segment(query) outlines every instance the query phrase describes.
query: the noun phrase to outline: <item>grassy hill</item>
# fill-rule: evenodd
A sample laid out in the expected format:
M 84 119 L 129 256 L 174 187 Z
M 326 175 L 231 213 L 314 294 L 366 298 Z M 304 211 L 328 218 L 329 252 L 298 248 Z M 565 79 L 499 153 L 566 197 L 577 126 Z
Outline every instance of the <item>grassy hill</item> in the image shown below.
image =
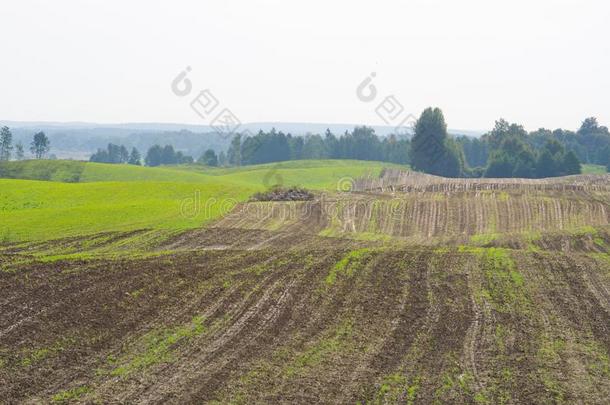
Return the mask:
M 206 168 L 199 166 L 146 167 L 65 161 L 31 161 L 0 163 L 0 180 L 0 241 L 23 241 L 48 239 L 107 231 L 127 231 L 145 228 L 179 230 L 197 227 L 228 212 L 236 202 L 244 201 L 252 194 L 275 184 L 298 185 L 317 190 L 335 190 L 340 179 L 355 178 L 366 174 L 377 175 L 383 167 L 394 166 L 378 162 L 344 161 L 296 161 L 228 169 Z

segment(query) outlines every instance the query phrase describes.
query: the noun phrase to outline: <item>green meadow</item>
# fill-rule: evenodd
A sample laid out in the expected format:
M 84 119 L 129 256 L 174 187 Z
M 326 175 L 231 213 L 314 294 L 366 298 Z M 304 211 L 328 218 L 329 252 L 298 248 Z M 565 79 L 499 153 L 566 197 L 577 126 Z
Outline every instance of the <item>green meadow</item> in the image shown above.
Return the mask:
M 342 179 L 379 174 L 382 168 L 393 165 L 386 163 L 340 160 L 294 161 L 226 169 L 193 165 L 181 166 L 147 167 L 66 161 L 33 161 L 3 162 L 0 166 L 0 242 L 14 242 L 51 239 L 110 231 L 127 231 L 141 229 L 181 230 L 198 227 L 230 210 L 235 203 L 247 200 L 253 193 L 277 184 L 288 186 L 296 185 L 322 191 L 334 191 Z
M 377 176 L 384 167 L 402 167 L 391 163 L 347 160 L 306 160 L 227 168 L 212 168 L 199 165 L 187 165 L 152 167 L 70 161 L 30 160 L 26 161 L 0 163 L 0 242 L 13 242 L 43 240 L 113 231 L 127 231 L 143 229 L 183 230 L 198 227 L 217 218 L 231 209 L 236 203 L 247 200 L 252 194 L 278 184 L 286 186 L 299 186 L 319 191 L 333 191 L 349 183 L 349 179 L 370 175 Z M 583 172 L 592 174 L 605 173 L 604 166 L 583 165 Z
M 582 167 L 582 174 L 603 174 L 607 173 L 607 169 L 605 166 L 601 165 L 587 164 L 583 164 Z

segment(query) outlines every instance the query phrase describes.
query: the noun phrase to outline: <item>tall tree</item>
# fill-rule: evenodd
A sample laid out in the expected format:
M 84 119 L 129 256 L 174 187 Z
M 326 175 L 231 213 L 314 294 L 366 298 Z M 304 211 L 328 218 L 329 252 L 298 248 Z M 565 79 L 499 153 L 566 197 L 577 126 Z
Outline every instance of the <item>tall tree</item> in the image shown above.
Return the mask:
M 305 138 L 302 153 L 302 159 L 322 159 L 326 157 L 326 154 L 324 141 L 320 135 L 307 135 Z
M 12 147 L 12 134 L 10 130 L 7 126 L 3 126 L 0 132 L 0 161 L 6 161 L 10 160 Z
M 482 167 L 486 166 L 489 157 L 488 142 L 482 139 L 466 136 L 460 136 L 455 139 L 462 146 L 467 164 L 470 168 L 478 167 Z
M 415 125 L 415 133 L 411 143 L 411 163 L 414 169 L 423 171 L 429 173 L 436 174 L 438 161 L 445 155 L 445 147 L 444 143 L 447 138 L 447 128 L 442 111 L 437 108 L 427 108 L 421 114 Z
M 411 143 L 411 163 L 414 169 L 437 175 L 452 177 L 459 177 L 463 171 L 463 158 L 460 157 L 457 148 L 448 141 L 447 127 L 442 111 L 438 108 L 427 108 L 422 113 L 415 125 L 415 133 Z
M 565 175 L 570 175 L 581 174 L 582 171 L 581 164 L 577 157 L 573 151 L 569 151 L 564 155 L 563 160 L 562 169 Z
M 242 139 L 241 134 L 236 134 L 231 141 L 230 146 L 227 153 L 227 158 L 229 165 L 240 166 L 242 161 L 241 155 L 241 151 L 242 147 L 241 145 Z
M 152 167 L 161 165 L 162 163 L 162 149 L 160 145 L 152 145 L 154 146 L 150 147 L 145 158 L 145 162 L 147 166 L 152 166 Z
M 109 163 L 120 163 L 122 162 L 121 151 L 121 146 L 110 143 L 107 148 L 108 150 L 109 159 Z
M 120 159 L 120 163 L 128 163 L 130 154 L 126 147 L 123 145 L 121 145 L 120 148 L 119 153 Z
M 537 161 L 536 170 L 537 177 L 542 178 L 555 177 L 557 172 L 557 163 L 552 153 L 548 149 L 544 149 L 541 153 Z
M 133 147 L 129 156 L 128 161 L 127 163 L 131 165 L 141 165 L 141 155 L 137 148 Z
M 15 146 L 15 151 L 16 159 L 18 160 L 22 160 L 25 158 L 24 147 L 22 143 L 20 142 L 18 142 Z
M 325 132 L 324 140 L 325 148 L 325 157 L 327 158 L 334 159 L 338 158 L 337 144 L 338 142 L 336 136 L 331 132 L 328 127 Z
M 299 136 L 293 137 L 289 134 L 288 139 L 290 151 L 290 160 L 299 160 L 303 158 L 304 141 L 303 138 Z
M 48 138 L 42 131 L 35 134 L 33 140 L 31 144 L 30 150 L 36 159 L 42 159 L 49 152 L 50 148 L 50 142 Z
M 579 135 L 588 135 L 597 132 L 599 129 L 599 125 L 596 117 L 587 117 L 583 122 L 578 132 Z
M 164 164 L 174 164 L 178 163 L 179 157 L 176 156 L 176 153 L 172 145 L 165 145 L 162 150 L 161 155 L 161 163 Z

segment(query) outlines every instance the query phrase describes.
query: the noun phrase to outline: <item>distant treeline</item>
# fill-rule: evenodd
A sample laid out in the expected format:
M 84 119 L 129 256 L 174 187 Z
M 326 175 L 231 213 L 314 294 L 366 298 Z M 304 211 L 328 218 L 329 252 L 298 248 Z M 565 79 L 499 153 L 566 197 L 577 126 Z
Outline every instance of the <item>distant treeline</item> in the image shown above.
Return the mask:
M 121 164 L 142 165 L 142 160 L 141 155 L 137 148 L 133 147 L 130 153 L 124 145 L 118 145 L 110 143 L 106 149 L 100 149 L 90 157 L 90 162 Z M 148 151 L 144 159 L 144 163 L 148 166 L 155 166 L 177 164 L 190 164 L 194 162 L 192 157 L 185 155 L 179 151 L 175 151 L 173 145 L 166 145 L 162 147 L 159 145 L 153 145 Z
M 574 174 L 577 170 L 577 162 L 581 163 L 603 165 L 610 171 L 610 134 L 607 127 L 599 125 L 596 118 L 592 117 L 584 120 L 580 128 L 576 131 L 557 129 L 553 131 L 543 128 L 528 133 L 521 125 L 508 122 L 502 119 L 496 122 L 494 129 L 480 138 L 458 137 L 455 141 L 462 146 L 467 167 L 476 169 L 487 177 L 550 177 L 557 175 Z
M 125 163 L 135 165 L 141 165 L 141 154 L 134 146 L 130 153 L 124 145 L 117 145 L 110 143 L 105 150 L 103 149 L 98 149 L 90 158 L 90 162 L 109 163 Z
M 414 125 L 412 135 L 392 135 L 384 137 L 377 136 L 373 129 L 365 126 L 357 127 L 338 136 L 328 130 L 322 135 L 293 136 L 274 129 L 251 136 L 234 135 L 226 152 L 209 149 L 195 160 L 199 164 L 210 166 L 235 166 L 259 164 L 290 160 L 313 159 L 350 159 L 380 161 L 411 165 L 414 169 L 428 173 L 451 177 L 516 177 L 531 178 L 550 177 L 581 173 L 581 163 L 604 165 L 610 169 L 610 134 L 607 128 L 599 125 L 595 118 L 586 118 L 577 131 L 540 129 L 529 133 L 521 126 L 501 119 L 496 122 L 493 130 L 479 138 L 449 135 L 442 111 L 437 108 L 427 108 Z M 154 145 L 147 152 L 143 162 L 149 166 L 194 163 L 194 158 L 174 149 L 172 145 Z M 141 164 L 141 156 L 135 147 L 130 154 L 124 146 L 109 144 L 107 150 L 99 150 L 90 159 L 99 162 Z
M 406 164 L 409 156 L 408 152 L 409 142 L 406 137 L 399 137 L 392 135 L 382 138 L 376 136 L 374 130 L 365 126 L 357 127 L 351 132 L 346 132 L 338 137 L 327 130 L 324 136 L 319 135 L 293 136 L 272 130 L 267 133 L 260 131 L 257 135 L 244 138 L 240 135 L 234 137 L 227 153 L 227 164 L 232 165 L 247 165 L 289 160 L 314 159 L 349 159 L 383 161 Z
M 453 137 L 448 135 L 443 113 L 440 109 L 427 108 L 415 123 L 412 137 L 391 135 L 383 138 L 376 136 L 373 129 L 366 127 L 357 127 L 351 132 L 347 132 L 338 137 L 328 131 L 323 135 L 310 135 L 303 137 L 296 137 L 273 130 L 244 138 L 240 134 L 234 137 L 225 156 L 218 159 L 219 164 L 232 166 L 267 163 L 287 160 L 310 159 L 351 159 L 383 161 L 411 165 L 414 169 L 429 173 L 451 177 L 512 177 L 535 178 L 577 174 L 581 172 L 581 162 L 606 166 L 610 169 L 610 134 L 607 128 L 598 124 L 596 118 L 587 118 L 578 131 L 574 132 L 560 129 L 553 131 L 542 129 L 529 133 L 520 125 L 509 123 L 502 119 L 497 121 L 493 130 L 479 138 L 463 136 Z

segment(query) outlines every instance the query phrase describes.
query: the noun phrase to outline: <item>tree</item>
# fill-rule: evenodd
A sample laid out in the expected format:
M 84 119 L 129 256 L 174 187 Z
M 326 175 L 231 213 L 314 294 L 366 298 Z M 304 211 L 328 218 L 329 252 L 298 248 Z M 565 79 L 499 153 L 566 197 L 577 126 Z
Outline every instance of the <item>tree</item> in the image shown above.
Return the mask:
M 249 137 L 244 139 L 241 145 L 241 164 L 258 164 L 290 160 L 291 154 L 290 141 L 292 137 L 287 136 L 282 132 L 277 132 L 274 128 L 269 132 L 265 134 L 262 130 L 255 136 Z
M 19 160 L 23 160 L 25 156 L 24 151 L 23 143 L 19 142 L 15 145 L 15 151 L 16 159 Z
M 450 177 L 458 177 L 462 175 L 464 167 L 463 164 L 463 154 L 461 157 L 456 143 L 448 140 L 447 127 L 442 111 L 438 108 L 426 108 L 422 113 L 415 125 L 415 133 L 411 143 L 411 163 L 414 169 L 422 171 L 431 174 Z
M 493 150 L 499 148 L 503 141 L 508 138 L 512 137 L 516 137 L 522 140 L 528 136 L 527 131 L 521 125 L 513 123 L 512 124 L 503 119 L 500 119 L 496 122 L 493 130 L 483 136 L 483 140 L 487 142 Z
M 307 135 L 305 138 L 302 153 L 302 159 L 322 159 L 326 157 L 325 145 L 324 141 L 320 135 Z
M 299 136 L 293 137 L 289 134 L 287 137 L 288 139 L 290 151 L 290 160 L 299 160 L 303 158 L 304 141 L 302 137 Z
M 490 157 L 490 161 L 485 174 L 486 177 L 501 178 L 515 177 L 524 178 L 531 178 L 536 177 L 536 158 L 529 145 L 524 142 L 520 136 L 516 135 L 506 135 L 498 148 L 494 149 Z
M 337 148 L 337 144 L 338 142 L 336 136 L 331 132 L 328 127 L 325 132 L 324 142 L 325 148 L 325 157 L 327 158 L 334 159 L 338 157 Z
M 553 139 L 546 141 L 545 148 L 553 155 L 564 154 L 565 148 L 557 140 Z
M 12 133 L 8 127 L 4 126 L 0 131 L 0 161 L 6 161 L 10 160 L 12 147 Z
M 198 159 L 198 163 L 203 165 L 215 167 L 218 166 L 218 159 L 216 154 L 214 150 L 210 149 L 209 149 L 204 152 L 204 154 Z
M 461 146 L 464 152 L 465 158 L 467 165 L 472 168 L 477 167 L 482 167 L 486 166 L 489 158 L 488 143 L 482 139 L 466 136 L 460 136 L 455 139 Z
M 119 153 L 120 163 L 128 163 L 129 159 L 129 153 L 127 149 L 124 145 L 121 145 L 120 148 Z
M 544 149 L 540 155 L 538 159 L 536 167 L 536 171 L 537 177 L 542 178 L 552 177 L 556 176 L 557 171 L 556 162 L 552 154 L 548 149 Z
M 183 152 L 176 152 L 172 145 L 166 145 L 163 147 L 157 144 L 149 148 L 145 160 L 146 165 L 151 166 L 158 166 L 162 164 L 186 164 L 193 163 L 193 158 L 190 156 L 186 156 L 181 153 Z
M 109 163 L 121 163 L 121 150 L 120 146 L 110 143 L 107 147 L 109 159 Z
M 39 132 L 34 135 L 33 140 L 31 144 L 30 150 L 36 159 L 41 159 L 49 152 L 50 148 L 50 142 L 48 138 L 44 132 Z
M 536 178 L 536 160 L 534 154 L 528 150 L 524 150 L 518 155 L 515 163 L 513 168 L 512 177 L 521 178 Z
M 606 165 L 606 157 L 600 154 L 600 152 L 610 145 L 610 133 L 607 127 L 599 125 L 597 119 L 594 117 L 590 117 L 585 119 L 577 133 L 576 139 L 579 145 L 580 152 L 577 157 L 580 157 L 585 163 L 601 164 Z M 576 151 L 574 147 L 569 148 Z
M 133 147 L 129 156 L 127 163 L 131 165 L 141 165 L 141 155 L 139 151 L 134 147 Z
M 91 156 L 89 160 L 92 162 L 103 163 L 111 163 L 110 161 L 109 154 L 108 150 L 101 149 L 97 149 L 97 151 L 93 154 Z
M 485 177 L 492 178 L 500 178 L 511 177 L 514 167 L 513 163 L 511 162 L 506 154 L 499 152 L 495 152 L 492 156 L 485 172 Z
M 117 145 L 110 143 L 107 146 L 106 150 L 102 149 L 98 149 L 90 158 L 91 162 L 105 163 L 120 164 L 129 162 L 129 158 L 130 156 L 128 151 L 124 145 Z
M 162 150 L 161 155 L 161 163 L 164 164 L 174 164 L 179 163 L 178 158 L 174 149 L 172 145 L 165 145 Z
M 447 137 L 447 128 L 442 111 L 437 108 L 427 108 L 422 113 L 415 125 L 415 133 L 411 143 L 411 163 L 414 169 L 423 171 L 428 173 L 435 174 L 437 163 L 442 158 L 445 153 L 444 141 Z
M 445 156 L 443 160 L 439 162 L 440 174 L 447 177 L 460 177 L 464 174 L 465 160 L 463 150 L 460 149 L 460 145 L 456 143 L 453 139 L 447 138 L 445 141 Z
M 152 167 L 161 165 L 162 163 L 162 149 L 160 145 L 152 145 L 154 146 L 150 147 L 145 158 L 145 162 L 147 166 L 152 166 Z
M 566 153 L 564 146 L 555 140 L 552 139 L 547 141 L 539 156 L 536 167 L 537 177 L 553 177 L 567 175 L 577 174 L 581 173 L 581 164 L 573 150 Z
M 241 134 L 236 134 L 231 141 L 231 143 L 227 153 L 227 160 L 230 165 L 239 166 L 241 165 Z
M 600 164 L 606 166 L 610 164 L 610 144 L 606 146 L 606 147 L 599 150 L 597 160 Z
M 580 128 L 577 133 L 580 135 L 588 135 L 597 132 L 599 128 L 598 122 L 596 117 L 589 117 L 584 120 Z
M 223 167 L 227 165 L 227 159 L 226 155 L 224 151 L 221 151 L 218 156 L 218 164 Z
M 565 175 L 570 175 L 581 174 L 582 171 L 581 164 L 577 157 L 573 151 L 569 151 L 564 155 L 562 168 Z

